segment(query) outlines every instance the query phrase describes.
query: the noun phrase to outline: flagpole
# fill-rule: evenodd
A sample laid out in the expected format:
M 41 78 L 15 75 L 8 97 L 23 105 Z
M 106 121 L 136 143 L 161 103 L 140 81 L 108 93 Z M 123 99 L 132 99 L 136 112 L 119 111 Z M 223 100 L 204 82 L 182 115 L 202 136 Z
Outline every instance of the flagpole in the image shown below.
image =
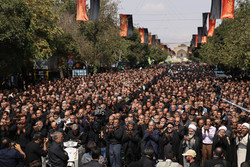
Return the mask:
M 250 113 L 250 111 L 247 109 L 240 106 L 229 101 L 223 98 L 220 99 L 228 103 L 241 109 Z

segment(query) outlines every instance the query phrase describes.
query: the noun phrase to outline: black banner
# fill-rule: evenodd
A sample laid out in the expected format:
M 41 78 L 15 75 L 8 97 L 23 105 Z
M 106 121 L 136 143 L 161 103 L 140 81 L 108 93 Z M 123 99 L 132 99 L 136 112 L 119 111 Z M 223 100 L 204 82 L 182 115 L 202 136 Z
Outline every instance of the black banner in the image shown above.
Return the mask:
M 198 27 L 198 39 L 197 43 L 201 43 L 202 39 L 202 30 L 203 28 L 202 27 Z
M 155 46 L 156 44 L 156 35 L 152 35 L 152 46 Z
M 161 43 L 160 39 L 156 39 L 156 45 L 160 45 Z
M 128 27 L 127 35 L 129 36 L 133 36 L 133 20 L 132 15 L 127 15 Z
M 195 47 L 195 37 L 196 39 L 195 35 L 192 35 L 192 40 L 191 47 Z
M 148 43 L 149 42 L 148 35 L 149 37 L 148 30 L 147 28 L 146 28 L 144 28 L 144 43 Z
M 220 19 L 221 17 L 221 0 L 212 0 L 212 2 L 210 14 L 210 19 Z
M 207 22 L 208 14 L 210 13 L 204 13 L 202 14 L 203 20 L 203 27 L 202 36 L 207 36 Z
M 91 0 L 90 3 L 90 20 L 94 21 L 98 21 L 99 20 L 100 12 L 100 0 Z

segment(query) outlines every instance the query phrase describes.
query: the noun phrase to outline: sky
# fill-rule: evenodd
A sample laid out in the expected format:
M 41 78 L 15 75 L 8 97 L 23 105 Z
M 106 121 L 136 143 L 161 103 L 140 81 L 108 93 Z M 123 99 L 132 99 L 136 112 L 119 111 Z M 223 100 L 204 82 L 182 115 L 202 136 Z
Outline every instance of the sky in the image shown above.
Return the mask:
M 120 0 L 119 9 L 119 14 L 133 14 L 133 22 L 134 26 L 138 28 L 140 27 L 144 28 L 148 28 L 148 31 L 152 34 L 156 34 L 161 41 L 161 43 L 167 44 L 171 49 L 181 44 L 185 44 L 189 46 L 193 34 L 197 34 L 197 27 L 202 27 L 202 13 L 210 12 L 211 4 L 211 0 Z M 216 23 L 217 26 L 220 22 L 220 19 Z

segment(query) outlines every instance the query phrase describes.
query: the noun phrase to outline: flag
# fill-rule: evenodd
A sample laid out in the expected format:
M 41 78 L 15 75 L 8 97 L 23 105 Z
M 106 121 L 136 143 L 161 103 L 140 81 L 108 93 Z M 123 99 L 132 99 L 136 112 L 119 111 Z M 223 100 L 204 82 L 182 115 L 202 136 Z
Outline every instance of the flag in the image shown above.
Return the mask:
M 98 21 L 99 20 L 100 12 L 100 0 L 90 0 L 90 20 L 94 21 Z
M 139 28 L 139 33 L 141 37 L 141 43 L 144 43 L 145 42 L 144 33 L 144 29 L 143 28 Z
M 198 27 L 198 39 L 197 43 L 201 43 L 202 35 L 202 27 Z
M 195 41 L 196 43 L 195 39 L 196 41 L 195 37 L 196 39 L 195 35 L 192 35 L 192 39 L 191 44 L 192 47 L 195 47 Z
M 221 17 L 221 0 L 212 0 L 211 11 L 210 10 L 211 16 L 210 14 L 210 19 L 220 19 Z
M 160 39 L 156 39 L 156 44 L 157 46 L 161 44 L 161 43 Z
M 151 45 L 152 45 L 152 35 L 148 35 L 148 44 Z
M 191 49 L 191 47 L 188 47 L 187 53 L 192 54 Z
M 208 14 L 210 13 L 204 13 L 202 14 L 203 20 L 203 27 L 202 36 L 207 36 L 207 22 Z
M 127 15 L 128 29 L 127 34 L 129 37 L 133 36 L 133 19 L 132 15 Z
M 168 49 L 167 45 L 164 45 L 164 47 L 165 49 L 163 50 L 167 50 Z
M 198 44 L 198 35 L 195 35 L 195 46 L 196 48 L 198 46 L 197 42 Z
M 128 36 L 132 36 L 133 34 L 133 24 L 132 15 L 130 15 L 120 14 L 120 36 L 124 36 L 122 37 Z
M 214 19 L 209 19 L 209 26 L 208 37 L 212 37 L 214 33 L 216 20 Z
M 207 41 L 207 36 L 202 36 L 201 43 L 206 43 Z
M 225 18 L 229 18 L 233 19 L 234 17 L 234 0 L 222 0 L 222 6 L 221 19 Z
M 146 28 L 144 28 L 144 43 L 148 43 L 149 42 L 148 35 L 149 37 L 148 30 L 147 28 Z
M 156 35 L 152 35 L 152 46 L 155 46 L 156 44 Z
M 86 6 L 86 0 L 77 0 L 77 16 L 76 20 L 88 21 L 89 19 L 87 15 Z

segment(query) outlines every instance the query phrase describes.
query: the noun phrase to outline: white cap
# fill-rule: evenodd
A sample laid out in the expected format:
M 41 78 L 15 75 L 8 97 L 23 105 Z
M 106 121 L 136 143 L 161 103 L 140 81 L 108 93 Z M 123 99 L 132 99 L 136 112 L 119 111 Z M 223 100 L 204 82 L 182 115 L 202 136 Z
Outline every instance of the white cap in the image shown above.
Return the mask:
M 195 132 L 197 129 L 198 128 L 194 125 L 192 124 L 191 123 L 188 127 L 189 130 L 190 128 L 194 130 Z
M 242 127 L 244 126 L 248 128 L 250 131 L 250 125 L 248 123 L 244 123 L 243 122 Z
M 219 127 L 218 131 L 223 130 L 227 131 L 227 128 L 224 126 L 220 126 L 222 127 Z
M 196 157 L 196 152 L 194 150 L 190 149 L 189 150 L 188 149 L 186 153 L 182 154 L 184 156 L 189 156 Z

